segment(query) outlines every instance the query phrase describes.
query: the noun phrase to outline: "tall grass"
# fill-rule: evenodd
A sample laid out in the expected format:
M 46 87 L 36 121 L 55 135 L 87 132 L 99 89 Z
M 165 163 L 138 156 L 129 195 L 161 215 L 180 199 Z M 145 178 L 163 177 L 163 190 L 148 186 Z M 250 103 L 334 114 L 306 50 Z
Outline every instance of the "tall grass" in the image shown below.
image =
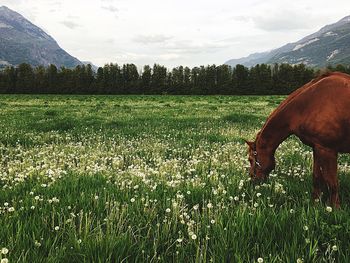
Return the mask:
M 336 211 L 321 203 L 314 204 L 310 199 L 312 153 L 294 137 L 289 139 L 277 149 L 277 166 L 267 183 L 253 187 L 247 175 L 247 154 L 243 139 L 253 139 L 268 115 L 283 97 L 240 97 L 100 96 L 1 96 L 0 111 L 0 151 L 1 155 L 0 178 L 0 249 L 4 247 L 0 257 L 11 262 L 259 262 L 339 262 L 347 262 L 350 257 L 349 185 L 350 180 L 347 174 L 349 158 L 344 154 L 340 159 L 340 172 L 342 209 Z

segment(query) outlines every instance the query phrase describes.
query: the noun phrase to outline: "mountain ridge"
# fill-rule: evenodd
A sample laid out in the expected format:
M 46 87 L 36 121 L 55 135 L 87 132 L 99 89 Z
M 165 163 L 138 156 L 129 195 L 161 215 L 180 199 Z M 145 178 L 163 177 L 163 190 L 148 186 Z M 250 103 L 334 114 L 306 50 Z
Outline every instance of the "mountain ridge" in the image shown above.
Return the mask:
M 48 34 L 43 30 L 18 13 L 5 6 L 0 6 L 0 67 L 12 65 L 15 66 L 21 63 L 27 63 L 36 66 L 41 65 L 46 66 L 53 64 L 60 68 L 62 66 L 70 68 L 84 64 L 79 60 L 72 56 L 60 47 L 55 39 Z
M 240 64 L 250 67 L 263 63 L 270 64 L 279 63 L 300 64 L 302 63 L 312 67 L 323 67 L 329 65 L 335 65 L 341 63 L 350 64 L 350 37 L 350 16 L 346 16 L 335 23 L 327 25 L 323 27 L 315 33 L 308 35 L 301 39 L 295 42 L 286 44 L 270 51 L 255 53 L 243 58 L 233 59 L 226 61 L 225 64 L 233 66 Z

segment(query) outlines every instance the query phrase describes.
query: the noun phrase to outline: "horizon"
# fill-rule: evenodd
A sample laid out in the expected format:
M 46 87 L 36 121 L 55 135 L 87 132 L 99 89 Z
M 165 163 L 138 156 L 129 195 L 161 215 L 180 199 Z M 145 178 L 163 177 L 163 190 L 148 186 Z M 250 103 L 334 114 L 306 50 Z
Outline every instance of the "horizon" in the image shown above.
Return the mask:
M 51 0 L 47 1 L 5 0 L 0 0 L 0 4 L 5 6 L 19 13 L 53 37 L 65 51 L 82 61 L 88 61 L 97 66 L 102 66 L 109 63 L 116 63 L 120 64 L 133 63 L 139 68 L 145 65 L 160 64 L 170 68 L 181 65 L 189 67 L 214 64 L 220 65 L 231 59 L 245 57 L 253 53 L 264 52 L 298 40 L 317 31 L 325 25 L 332 24 L 349 15 L 345 6 L 350 4 L 343 0 L 336 6 L 329 7 L 326 1 L 312 1 L 305 3 L 299 0 L 289 4 L 288 8 L 281 2 L 275 0 L 262 2 L 251 0 L 236 5 L 227 0 L 220 0 L 213 4 L 208 0 L 201 3 L 200 9 L 193 3 L 154 0 L 148 3 L 135 1 L 115 0 L 85 1 L 79 0 L 72 3 L 66 0 L 62 1 Z M 79 10 L 83 14 L 78 16 Z M 158 8 L 159 12 L 153 12 Z

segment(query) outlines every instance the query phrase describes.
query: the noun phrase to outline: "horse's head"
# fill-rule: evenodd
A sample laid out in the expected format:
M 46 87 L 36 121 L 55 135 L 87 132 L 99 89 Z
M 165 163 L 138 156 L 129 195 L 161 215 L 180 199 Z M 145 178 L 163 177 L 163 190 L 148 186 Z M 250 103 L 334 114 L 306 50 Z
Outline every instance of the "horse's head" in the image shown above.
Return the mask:
M 250 168 L 249 172 L 250 176 L 253 181 L 254 182 L 258 182 L 266 180 L 270 172 L 274 169 L 275 165 L 275 161 L 274 156 L 273 154 L 269 154 L 268 151 L 261 149 L 257 149 L 256 145 L 256 141 L 254 142 L 246 141 L 247 146 L 248 144 L 248 149 L 249 155 L 248 159 L 250 163 Z

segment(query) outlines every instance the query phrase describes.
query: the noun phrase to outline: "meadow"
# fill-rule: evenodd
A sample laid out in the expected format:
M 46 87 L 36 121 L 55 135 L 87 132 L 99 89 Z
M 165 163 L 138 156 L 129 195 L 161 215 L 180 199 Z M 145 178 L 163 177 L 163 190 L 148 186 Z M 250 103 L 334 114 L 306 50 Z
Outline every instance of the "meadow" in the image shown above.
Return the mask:
M 323 203 L 310 200 L 311 184 L 312 150 L 293 137 L 284 142 L 276 152 L 277 166 L 266 183 L 254 187 L 249 180 L 247 150 L 244 139 L 253 140 L 269 114 L 285 98 L 280 96 L 46 96 L 2 95 L 0 99 L 0 263 L 13 262 L 299 262 L 350 262 L 350 197 L 349 156 L 340 155 L 339 168 L 341 209 L 335 210 Z

